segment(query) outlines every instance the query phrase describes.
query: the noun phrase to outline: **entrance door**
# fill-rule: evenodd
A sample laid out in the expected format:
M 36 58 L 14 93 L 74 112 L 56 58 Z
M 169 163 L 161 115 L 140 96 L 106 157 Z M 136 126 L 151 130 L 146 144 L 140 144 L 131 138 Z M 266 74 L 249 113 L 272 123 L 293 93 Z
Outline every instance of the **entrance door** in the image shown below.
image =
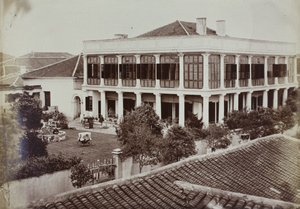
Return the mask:
M 108 117 L 115 117 L 115 100 L 107 100 L 108 106 Z
M 126 111 L 130 111 L 129 112 L 134 109 L 135 105 L 135 100 L 131 99 L 124 99 L 123 102 L 123 111 L 124 109 L 123 115 L 127 114 L 126 113 Z

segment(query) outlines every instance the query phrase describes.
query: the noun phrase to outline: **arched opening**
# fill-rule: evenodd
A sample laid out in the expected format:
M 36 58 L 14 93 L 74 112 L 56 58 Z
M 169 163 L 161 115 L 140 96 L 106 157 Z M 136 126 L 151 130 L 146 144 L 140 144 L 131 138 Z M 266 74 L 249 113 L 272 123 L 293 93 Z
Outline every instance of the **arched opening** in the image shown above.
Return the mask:
M 81 111 L 81 100 L 79 96 L 75 96 L 74 99 L 74 119 L 78 117 L 80 117 Z

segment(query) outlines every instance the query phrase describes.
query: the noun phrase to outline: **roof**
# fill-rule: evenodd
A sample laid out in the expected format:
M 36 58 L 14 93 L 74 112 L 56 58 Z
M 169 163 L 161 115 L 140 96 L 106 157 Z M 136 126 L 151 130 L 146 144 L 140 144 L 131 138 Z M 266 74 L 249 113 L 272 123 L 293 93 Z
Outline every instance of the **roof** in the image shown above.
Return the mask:
M 6 60 L 14 58 L 12 57 L 14 56 L 1 52 L 0 52 L 0 62 L 2 62 Z
M 31 207 L 38 208 L 273 208 L 300 208 L 300 199 L 297 195 L 297 189 L 300 189 L 300 140 L 294 139 L 280 135 L 274 135 L 267 137 L 255 140 L 235 148 L 203 156 L 195 156 L 173 164 L 168 165 L 148 173 L 136 175 L 128 179 L 120 179 L 71 191 L 53 196 L 34 203 Z
M 78 77 L 83 76 L 83 59 L 81 55 L 76 55 L 78 56 L 73 56 L 73 57 L 47 66 L 31 72 L 21 75 L 22 78 L 30 78 L 51 77 Z
M 19 86 L 17 87 L 23 86 L 23 81 L 19 76 L 18 74 L 9 74 L 11 75 L 0 78 L 0 86 Z
M 65 58 L 70 58 L 74 56 L 74 55 L 71 54 L 66 52 L 33 52 L 26 54 L 20 57 L 25 58 L 25 57 L 28 58 L 63 58 L 67 59 Z
M 179 21 L 177 19 L 177 21 L 153 30 L 149 32 L 143 34 L 137 37 L 140 38 L 148 37 L 165 36 L 174 36 L 193 35 L 198 35 L 198 33 L 196 31 L 196 23 L 191 22 Z M 216 35 L 216 31 L 213 30 L 209 28 L 207 28 L 207 35 Z

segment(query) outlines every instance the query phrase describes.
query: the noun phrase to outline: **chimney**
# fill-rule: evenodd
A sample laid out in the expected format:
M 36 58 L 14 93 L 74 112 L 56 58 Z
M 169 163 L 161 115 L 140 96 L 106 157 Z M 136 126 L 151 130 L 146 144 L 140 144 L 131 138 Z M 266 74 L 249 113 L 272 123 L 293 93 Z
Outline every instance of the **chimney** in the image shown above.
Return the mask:
M 197 18 L 196 21 L 196 32 L 200 35 L 206 35 L 206 18 Z
M 217 22 L 216 20 L 217 31 L 216 29 L 216 34 L 219 36 L 223 36 L 227 35 L 225 33 L 225 20 L 218 20 Z

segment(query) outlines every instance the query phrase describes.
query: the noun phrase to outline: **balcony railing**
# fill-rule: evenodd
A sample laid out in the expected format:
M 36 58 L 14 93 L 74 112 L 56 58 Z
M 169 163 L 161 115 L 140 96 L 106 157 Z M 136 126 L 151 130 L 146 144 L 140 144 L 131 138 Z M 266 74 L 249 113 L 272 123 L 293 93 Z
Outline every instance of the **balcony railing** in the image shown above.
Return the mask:
M 235 81 L 237 80 L 225 80 L 224 82 L 225 88 L 231 88 L 235 87 Z
M 118 84 L 118 79 L 104 79 L 104 85 L 109 86 L 117 86 Z
M 202 80 L 196 81 L 186 81 L 188 80 L 184 81 L 184 87 L 188 89 L 201 89 L 203 88 L 203 84 Z
M 87 84 L 90 85 L 99 85 L 100 83 L 100 78 L 87 78 Z
M 136 86 L 136 80 L 130 79 L 123 79 L 122 81 L 122 85 L 125 86 L 132 86 L 130 87 Z
M 242 87 L 247 87 L 248 85 L 248 79 L 240 79 L 239 82 L 239 86 Z
M 279 85 L 280 84 L 284 84 L 285 82 L 285 77 L 279 77 L 278 80 Z
M 274 85 L 275 83 L 275 78 L 273 77 L 269 78 L 268 79 L 268 85 Z
M 218 80 L 214 81 L 210 81 L 209 84 L 209 88 L 211 89 L 215 89 L 220 88 L 220 81 Z
M 165 88 L 177 88 L 179 85 L 179 80 L 160 80 L 160 87 Z
M 264 85 L 264 78 L 260 78 L 258 79 L 252 79 L 252 84 L 253 86 L 257 86 Z
M 144 87 L 155 87 L 155 80 L 141 79 L 140 82 L 141 86 Z

